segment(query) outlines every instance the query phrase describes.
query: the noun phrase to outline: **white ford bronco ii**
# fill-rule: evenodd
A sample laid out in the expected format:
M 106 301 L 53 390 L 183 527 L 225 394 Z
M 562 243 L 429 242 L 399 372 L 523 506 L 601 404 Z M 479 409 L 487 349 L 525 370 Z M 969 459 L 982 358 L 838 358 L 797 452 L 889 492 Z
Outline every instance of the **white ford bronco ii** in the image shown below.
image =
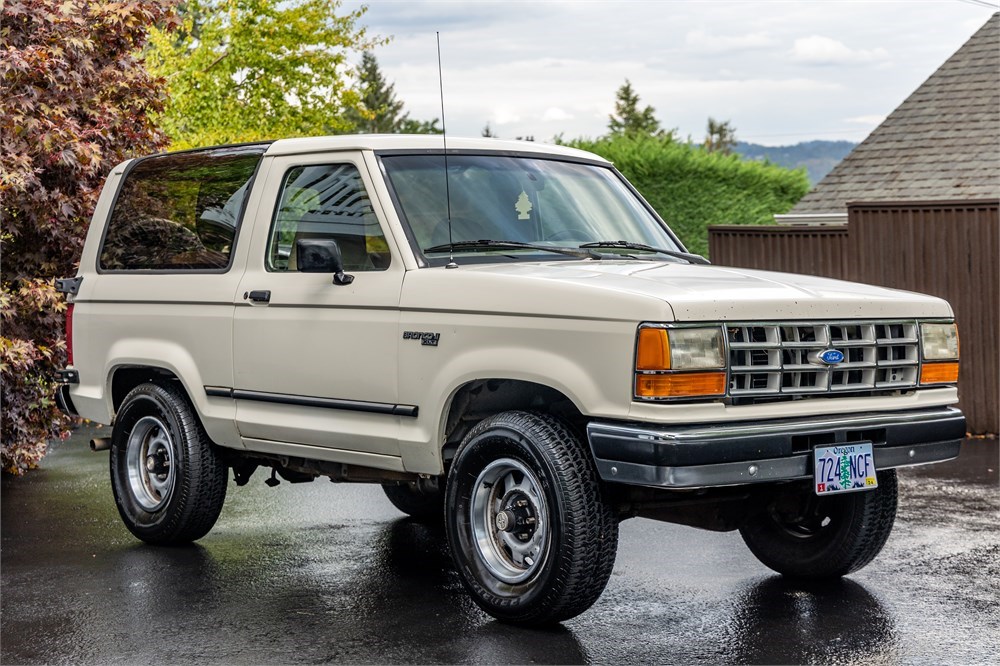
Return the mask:
M 122 520 L 137 538 L 156 545 L 188 542 L 207 535 L 220 514 L 229 476 L 243 486 L 258 467 L 270 468 L 269 485 L 328 477 L 335 481 L 380 483 L 394 506 L 419 519 L 443 521 L 455 566 L 469 593 L 485 611 L 505 622 L 536 625 L 570 619 L 595 603 L 613 572 L 620 520 L 639 516 L 713 530 L 738 530 L 755 557 L 778 573 L 801 577 L 841 577 L 867 564 L 882 548 L 893 525 L 897 501 L 896 467 L 953 459 L 966 430 L 957 402 L 958 336 L 949 304 L 933 297 L 820 278 L 719 267 L 685 251 L 677 237 L 608 161 L 575 149 L 486 139 L 449 141 L 446 152 L 439 137 L 339 136 L 195 150 L 134 159 L 113 169 L 98 202 L 77 275 L 58 284 L 69 296 L 69 360 L 57 398 L 64 411 L 113 426 L 112 437 L 92 441 L 94 449 L 110 449 L 110 481 Z

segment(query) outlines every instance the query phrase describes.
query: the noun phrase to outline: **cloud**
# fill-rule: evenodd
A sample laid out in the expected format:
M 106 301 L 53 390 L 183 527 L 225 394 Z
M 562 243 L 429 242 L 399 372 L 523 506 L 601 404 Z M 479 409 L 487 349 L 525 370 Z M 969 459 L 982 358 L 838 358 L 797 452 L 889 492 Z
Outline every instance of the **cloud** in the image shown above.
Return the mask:
M 742 35 L 715 35 L 699 29 L 690 31 L 686 34 L 685 43 L 697 51 L 720 54 L 755 49 L 765 48 L 774 44 L 774 40 L 766 33 L 758 32 Z
M 885 120 L 886 116 L 884 115 L 872 114 L 874 115 L 863 115 L 844 119 L 844 121 L 850 123 L 874 126 L 881 124 Z
M 879 47 L 870 50 L 866 49 L 852 49 L 841 42 L 830 38 L 817 35 L 796 39 L 792 51 L 792 57 L 794 61 L 812 65 L 837 65 L 869 63 L 886 60 L 889 55 L 885 48 Z
M 494 109 L 492 116 L 497 126 L 501 126 L 514 124 L 520 122 L 521 116 L 516 112 L 508 108 L 501 108 Z
M 542 121 L 557 121 L 572 120 L 575 116 L 558 107 L 548 107 L 545 111 L 542 117 Z
M 889 113 L 968 38 L 992 13 L 965 3 L 908 3 L 901 13 L 899 4 L 880 2 L 785 2 L 775 12 L 744 0 L 672 3 L 643 0 L 555 0 L 524 3 L 446 0 L 344 0 L 343 9 L 357 9 L 365 1 L 371 7 L 360 21 L 374 35 L 396 35 L 390 43 L 374 50 L 385 75 L 413 118 L 426 119 L 441 117 L 435 32 L 440 30 L 445 102 L 449 134 L 477 136 L 488 119 L 500 136 L 535 135 L 540 141 L 560 132 L 566 137 L 597 136 L 606 132 L 617 89 L 628 77 L 645 105 L 653 106 L 662 125 L 701 138 L 707 116 L 730 120 L 745 135 L 803 139 L 817 137 L 861 139 L 878 123 L 846 122 L 846 118 Z M 980 17 L 963 27 L 965 17 Z M 573 117 L 558 120 L 559 110 Z

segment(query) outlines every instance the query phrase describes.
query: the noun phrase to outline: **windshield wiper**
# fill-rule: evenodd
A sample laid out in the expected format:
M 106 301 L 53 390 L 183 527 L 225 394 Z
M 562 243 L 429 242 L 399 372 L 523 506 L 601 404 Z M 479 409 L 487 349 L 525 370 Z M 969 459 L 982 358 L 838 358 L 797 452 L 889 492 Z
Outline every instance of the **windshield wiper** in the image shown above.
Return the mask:
M 539 245 L 515 241 L 482 239 L 473 241 L 459 241 L 437 245 L 423 249 L 424 253 L 437 252 L 460 251 L 486 251 L 496 249 L 526 249 L 550 252 L 582 258 L 600 259 L 601 255 L 595 252 L 564 247 Z
M 709 261 L 701 255 L 652 247 L 648 245 L 622 240 L 615 241 L 600 241 L 584 243 L 579 246 L 581 248 L 617 248 L 646 251 L 653 252 L 685 260 L 693 264 L 701 264 L 710 265 Z

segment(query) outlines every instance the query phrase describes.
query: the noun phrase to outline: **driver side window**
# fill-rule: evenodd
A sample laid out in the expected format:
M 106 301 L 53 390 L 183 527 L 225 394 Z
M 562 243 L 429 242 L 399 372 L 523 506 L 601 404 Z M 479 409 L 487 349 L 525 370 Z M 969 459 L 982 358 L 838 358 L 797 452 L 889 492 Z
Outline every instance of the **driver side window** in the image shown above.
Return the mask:
M 298 270 L 296 242 L 302 239 L 319 239 L 336 241 L 340 249 L 346 271 L 379 271 L 388 268 L 390 261 L 389 249 L 357 168 L 352 164 L 326 164 L 294 167 L 287 172 L 283 182 L 269 237 L 266 265 L 268 272 L 293 272 Z

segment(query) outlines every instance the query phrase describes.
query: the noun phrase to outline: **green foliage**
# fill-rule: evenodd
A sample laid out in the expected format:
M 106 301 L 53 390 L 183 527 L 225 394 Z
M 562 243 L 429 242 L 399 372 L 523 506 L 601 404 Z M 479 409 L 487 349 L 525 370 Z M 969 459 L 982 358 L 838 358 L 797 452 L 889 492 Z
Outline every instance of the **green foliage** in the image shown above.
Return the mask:
M 162 109 L 162 82 L 149 76 L 135 54 L 143 47 L 150 24 L 171 21 L 169 0 L 122 2 L 88 2 L 84 0 L 18 0 L 0 3 L 0 124 L 0 244 L 3 254 L 0 354 L 3 405 L 1 461 L 5 472 L 20 473 L 38 464 L 48 440 L 66 435 L 67 420 L 58 413 L 53 402 L 55 371 L 66 362 L 63 336 L 64 300 L 54 289 L 53 278 L 74 275 L 88 223 L 104 180 L 112 166 L 136 154 L 154 152 L 165 144 L 165 137 L 149 122 L 149 115 Z
M 707 135 L 705 140 L 703 146 L 708 152 L 718 152 L 727 155 L 731 154 L 737 142 L 735 135 L 735 129 L 728 120 L 721 122 L 709 117 L 707 123 Z
M 409 118 L 405 118 L 399 129 L 399 133 L 408 134 L 442 134 L 442 129 L 437 125 L 440 121 L 437 117 L 429 121 L 422 121 Z
M 395 96 L 394 85 L 385 79 L 374 56 L 369 50 L 363 54 L 358 76 L 360 97 L 357 107 L 346 109 L 346 118 L 352 125 L 353 132 L 389 134 L 393 133 L 436 134 L 442 131 L 437 127 L 438 119 L 430 121 L 420 121 L 409 118 L 409 114 L 404 112 L 404 103 Z
M 774 214 L 786 212 L 810 189 L 804 170 L 791 171 L 774 165 L 742 161 L 738 156 L 707 152 L 699 147 L 674 142 L 667 138 L 637 138 L 621 136 L 571 142 L 573 147 L 594 152 L 610 160 L 628 178 L 678 235 L 690 251 L 705 255 L 708 251 L 707 226 L 715 224 L 772 224 Z
M 344 113 L 358 102 L 345 74 L 350 53 L 367 49 L 382 41 L 368 38 L 358 21 L 366 11 L 364 7 L 339 15 L 341 0 L 190 0 L 182 5 L 180 31 L 152 29 L 147 59 L 150 71 L 168 81 L 169 101 L 158 121 L 176 149 L 217 144 L 350 131 L 352 125 Z
M 611 136 L 624 136 L 635 137 L 672 135 L 672 132 L 666 133 L 661 129 L 659 121 L 654 117 L 655 109 L 648 105 L 639 110 L 639 96 L 633 89 L 630 82 L 627 78 L 625 82 L 616 92 L 615 113 L 609 116 L 608 128 Z

